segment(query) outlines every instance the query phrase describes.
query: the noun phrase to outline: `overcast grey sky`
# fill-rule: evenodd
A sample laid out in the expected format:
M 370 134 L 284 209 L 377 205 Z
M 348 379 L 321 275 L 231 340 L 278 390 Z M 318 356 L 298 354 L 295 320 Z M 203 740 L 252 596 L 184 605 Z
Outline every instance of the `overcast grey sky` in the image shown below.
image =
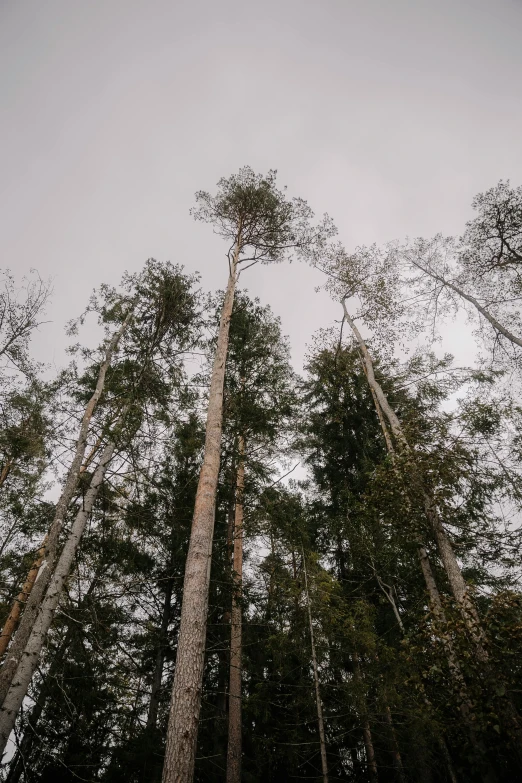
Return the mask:
M 274 167 L 291 194 L 305 197 L 317 213 L 331 213 L 347 246 L 439 232 L 459 233 L 470 213 L 471 196 L 505 177 L 522 185 L 522 0 L 191 0 L 0 0 L 1 264 L 21 273 L 32 267 L 54 278 L 53 324 L 43 327 L 35 345 L 41 357 L 63 363 L 63 323 L 81 311 L 92 287 L 103 281 L 116 283 L 125 269 L 137 271 L 148 256 L 175 261 L 202 273 L 204 288 L 224 287 L 227 273 L 221 244 L 208 227 L 193 222 L 188 213 L 195 189 L 213 189 L 217 180 L 246 164 L 261 172 Z M 253 268 L 242 282 L 281 316 L 299 367 L 310 334 L 339 315 L 326 295 L 313 292 L 320 276 L 301 266 Z M 471 341 L 452 332 L 451 347 L 464 360 Z

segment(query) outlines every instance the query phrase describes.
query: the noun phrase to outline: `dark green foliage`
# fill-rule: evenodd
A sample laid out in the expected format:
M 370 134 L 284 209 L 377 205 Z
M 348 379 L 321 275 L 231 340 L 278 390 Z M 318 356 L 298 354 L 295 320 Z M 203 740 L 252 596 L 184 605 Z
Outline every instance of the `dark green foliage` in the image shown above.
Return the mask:
M 213 196 L 203 190 L 196 193 L 197 206 L 191 211 L 195 219 L 212 224 L 216 233 L 229 243 L 229 263 L 233 248 L 238 243 L 239 263 L 250 265 L 257 263 L 276 263 L 294 257 L 305 258 L 320 251 L 327 239 L 335 233 L 335 229 L 327 215 L 317 227 L 311 227 L 312 209 L 300 198 L 287 199 L 285 192 L 276 187 L 276 170 L 270 170 L 266 176 L 255 174 L 251 167 L 242 167 L 238 174 L 219 181 L 217 194 Z
M 351 258 L 336 245 L 325 258 L 336 294 L 363 279 L 362 302 L 373 317 L 375 373 L 407 436 L 412 451 L 390 454 L 357 348 L 344 336 L 321 333 L 309 354 L 303 379 L 291 367 L 289 345 L 271 309 L 238 290 L 232 314 L 224 393 L 222 447 L 211 574 L 206 657 L 195 782 L 224 783 L 226 771 L 233 529 L 240 442 L 245 444 L 243 615 L 243 781 L 322 781 L 317 711 L 308 609 L 312 615 L 330 782 L 370 783 L 369 740 L 373 746 L 379 783 L 451 783 L 451 769 L 459 781 L 483 783 L 485 759 L 501 781 L 517 781 L 522 774 L 513 739 L 501 710 L 507 699 L 522 712 L 522 596 L 520 590 L 521 410 L 501 371 L 456 369 L 450 359 L 419 348 L 404 362 L 393 360 L 383 341 L 397 333 L 405 309 L 397 297 L 401 272 L 393 252 L 363 249 Z M 107 341 L 134 307 L 134 316 L 107 373 L 106 386 L 93 417 L 81 481 L 66 520 L 65 535 L 89 485 L 102 446 L 111 431 L 118 448 L 98 498 L 17 728 L 18 751 L 0 779 L 26 783 L 160 783 L 176 653 L 186 556 L 204 442 L 203 414 L 211 364 L 188 376 L 186 355 L 213 355 L 222 292 L 203 300 L 181 267 L 149 260 L 140 274 L 125 277 L 119 289 L 101 286 L 73 330 L 94 313 Z M 54 477 L 60 478 L 84 405 L 91 395 L 106 341 L 95 350 L 74 346 L 75 362 L 51 384 L 43 384 L 30 358 L 28 338 L 48 295 L 46 287 L 29 289 L 35 309 L 7 360 L 20 373 L 1 386 L 0 472 L 8 465 L 0 492 L 0 608 L 5 619 L 52 517 L 54 496 L 45 494 Z M 216 197 L 200 191 L 194 217 L 207 222 L 239 252 L 239 263 L 274 262 L 294 257 L 318 259 L 333 230 L 328 220 L 312 229 L 310 207 L 277 189 L 275 171 L 262 178 L 247 168 L 219 183 Z M 475 199 L 476 214 L 454 255 L 468 281 L 507 280 L 514 296 L 519 296 L 520 192 L 503 183 Z M 452 594 L 423 505 L 425 491 L 433 498 L 477 605 L 491 663 L 482 665 Z M 428 553 L 445 617 L 442 625 L 430 604 L 417 555 L 420 544 Z M 449 662 L 448 642 L 458 658 L 477 740 L 471 740 L 459 708 L 463 697 Z M 300 482 L 285 478 L 301 462 Z M 28 306 L 12 306 L 22 320 Z

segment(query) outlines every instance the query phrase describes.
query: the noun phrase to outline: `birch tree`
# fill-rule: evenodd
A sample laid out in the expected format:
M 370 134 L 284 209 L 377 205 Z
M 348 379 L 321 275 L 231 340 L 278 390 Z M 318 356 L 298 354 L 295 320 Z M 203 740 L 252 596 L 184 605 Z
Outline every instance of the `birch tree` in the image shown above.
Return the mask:
M 90 396 L 81 421 L 80 432 L 65 483 L 45 545 L 45 558 L 35 579 L 36 565 L 31 569 L 33 578 L 21 623 L 0 675 L 5 705 L 2 709 L 1 743 L 4 748 L 29 684 L 76 553 L 88 518 L 115 446 L 109 439 L 89 487 L 90 507 L 79 513 L 58 558 L 60 534 L 68 508 L 78 484 L 94 411 L 104 391 L 105 397 L 101 406 L 105 419 L 101 421 L 102 434 L 86 463 L 104 442 L 103 429 L 110 429 L 115 417 L 132 434 L 148 416 L 147 401 L 159 406 L 169 402 L 171 386 L 165 383 L 165 376 L 175 379 L 181 373 L 180 353 L 192 344 L 197 316 L 193 286 L 194 278 L 183 275 L 180 268 L 149 261 L 141 275 L 126 278 L 124 285 L 132 291 L 131 305 L 113 290 L 103 289 L 103 304 L 99 309 L 105 322 L 119 322 L 119 327 L 108 343 L 102 363 L 97 371 L 91 365 L 81 379 L 79 394 L 81 399 L 83 382 L 88 390 L 94 374 L 94 391 Z M 123 354 L 119 362 L 111 367 L 113 356 L 123 341 Z M 137 316 L 139 322 L 133 326 L 132 319 Z
M 380 316 L 382 312 L 391 324 L 402 305 L 395 303 L 395 275 L 389 280 L 385 274 L 374 273 L 365 277 L 361 259 L 350 257 L 340 246 L 325 259 L 324 268 L 329 279 L 327 286 L 333 295 L 339 296 L 343 310 L 343 322 L 349 324 L 358 346 L 365 374 L 369 385 L 399 450 L 408 455 L 408 461 L 414 463 L 415 458 L 400 420 L 375 376 L 373 363 L 365 341 L 357 325 L 356 320 L 348 311 L 347 300 L 356 294 L 361 297 L 364 316 L 378 332 L 381 320 Z M 433 533 L 454 597 L 461 609 L 464 621 L 473 640 L 479 657 L 485 662 L 487 658 L 484 635 L 476 609 L 452 546 L 431 493 L 422 483 L 422 479 L 413 476 L 425 514 Z M 372 305 L 372 296 L 375 289 L 375 301 Z M 369 313 L 365 308 L 366 302 L 370 308 Z
M 69 575 L 83 533 L 104 478 L 107 467 L 114 453 L 115 442 L 109 441 L 102 454 L 85 496 L 82 509 L 78 512 L 70 533 L 58 560 L 29 637 L 7 693 L 4 700 L 0 714 L 0 751 L 3 755 L 5 747 L 15 723 L 17 715 L 27 691 L 40 657 L 41 650 L 54 617 L 65 581 Z
M 130 323 L 133 313 L 130 307 L 122 322 L 108 342 L 99 368 L 94 390 L 88 402 L 81 419 L 79 431 L 69 468 L 64 483 L 63 490 L 57 503 L 54 518 L 42 547 L 44 553 L 39 553 L 24 585 L 24 597 L 25 603 L 23 616 L 17 632 L 15 642 L 9 652 L 0 672 L 0 702 L 4 700 L 30 635 L 40 605 L 54 570 L 58 552 L 59 539 L 68 507 L 72 499 L 80 477 L 80 471 L 86 448 L 92 416 L 104 389 L 106 375 L 121 338 Z M 3 633 L 7 636 L 7 644 L 12 633 L 16 629 L 22 602 L 17 600 Z
M 429 239 L 419 238 L 409 241 L 391 243 L 383 248 L 358 248 L 351 259 L 365 260 L 364 271 L 368 287 L 375 291 L 379 265 L 384 275 L 379 275 L 386 284 L 380 292 L 384 298 L 390 294 L 389 285 L 392 278 L 401 279 L 406 320 L 421 327 L 432 337 L 436 335 L 439 324 L 445 317 L 466 313 L 494 365 L 499 368 L 520 367 L 520 349 L 522 345 L 522 321 L 519 316 L 522 297 L 522 187 L 512 188 L 508 182 L 500 181 L 496 186 L 476 195 L 471 204 L 476 214 L 467 224 L 461 237 L 452 237 L 439 234 Z M 363 269 L 359 268 L 358 278 L 361 282 Z
M 388 424 L 372 396 L 356 344 L 342 345 L 332 335 L 331 342 L 320 341 L 307 366 L 313 377 L 306 385 L 307 414 L 303 423 L 308 460 L 318 494 L 315 513 L 322 521 L 319 542 L 325 558 L 336 563 L 335 572 L 349 590 L 349 596 L 357 594 L 356 582 L 364 586 L 363 597 L 371 596 L 372 570 L 375 576 L 375 588 L 390 601 L 398 628 L 402 630 L 404 623 L 397 609 L 398 602 L 415 616 L 418 604 L 410 604 L 407 596 L 418 595 L 417 601 L 425 601 L 418 591 L 418 565 L 420 561 L 431 608 L 431 617 L 406 620 L 426 630 L 428 646 L 436 645 L 439 664 L 446 673 L 443 687 L 461 716 L 460 725 L 450 731 L 465 731 L 459 741 L 468 749 L 468 767 L 487 767 L 483 772 L 493 779 L 486 758 L 492 753 L 485 716 L 490 701 L 497 698 L 491 682 L 487 685 L 489 696 L 485 695 L 484 670 L 480 663 L 471 674 L 469 656 L 476 652 L 456 630 L 454 609 L 448 600 L 446 583 L 424 522 L 422 505 L 409 502 L 412 480 L 409 473 L 402 479 L 402 462 L 395 466 L 395 448 Z M 395 365 L 392 379 L 384 373 L 382 364 L 373 369 L 376 378 L 387 397 L 391 397 L 408 423 L 408 437 L 414 439 L 419 460 L 425 448 L 431 445 L 440 460 L 445 448 L 442 441 L 434 442 L 435 403 L 422 402 L 422 396 L 408 399 L 412 378 L 399 372 Z M 449 462 L 444 469 L 436 468 L 432 458 L 429 470 L 442 498 L 448 502 L 448 491 L 442 489 L 453 471 L 463 470 L 469 475 L 473 457 L 467 452 L 465 467 L 456 452 L 443 458 Z M 477 539 L 465 538 L 469 550 L 486 536 L 494 535 L 486 524 L 492 510 L 484 509 L 484 518 L 477 527 Z M 425 672 L 425 647 L 409 654 L 410 665 Z M 466 503 L 466 492 L 461 484 L 456 507 L 462 511 Z M 473 490 L 471 504 L 466 514 L 477 514 L 477 491 Z M 432 392 L 428 386 L 422 388 L 422 395 L 438 394 L 435 380 Z M 381 451 L 385 442 L 391 455 L 386 461 Z M 440 725 L 447 733 L 449 720 L 446 715 Z M 477 569 L 468 565 L 468 571 L 479 580 Z M 383 428 L 384 442 L 379 441 L 379 424 Z M 379 606 L 379 596 L 375 595 L 371 604 Z M 403 716 L 407 710 L 403 701 L 399 710 Z M 401 690 L 400 680 L 390 688 Z M 384 625 L 386 636 L 393 631 Z M 420 714 L 427 712 L 421 702 Z M 483 468 L 479 468 L 482 482 L 484 478 Z M 383 698 L 389 698 L 389 685 Z M 408 583 L 406 592 L 399 586 Z M 435 713 L 429 706 L 427 716 Z M 444 514 L 447 519 L 449 509 L 445 507 Z

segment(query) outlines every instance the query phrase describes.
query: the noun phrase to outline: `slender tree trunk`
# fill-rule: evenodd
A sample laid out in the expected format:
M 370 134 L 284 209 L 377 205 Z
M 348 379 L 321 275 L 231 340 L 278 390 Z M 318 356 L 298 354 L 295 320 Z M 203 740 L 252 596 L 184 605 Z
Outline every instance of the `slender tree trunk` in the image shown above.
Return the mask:
M 167 563 L 167 569 L 168 575 L 166 579 L 165 590 L 163 605 L 160 624 L 160 631 L 158 647 L 156 654 L 155 664 L 149 708 L 147 716 L 146 729 L 150 731 L 156 728 L 165 658 L 166 652 L 168 648 L 168 629 L 170 621 L 172 608 L 172 596 L 174 588 L 174 577 L 172 576 L 174 565 L 175 530 L 176 524 L 175 520 L 171 531 L 170 554 Z
M 219 663 L 218 672 L 218 693 L 217 706 L 218 716 L 226 718 L 227 714 L 228 698 L 228 688 L 230 676 L 230 650 L 223 647 L 218 650 Z M 233 571 L 234 533 L 234 524 L 236 501 L 237 467 L 232 466 L 232 475 L 231 482 L 232 490 L 227 512 L 227 566 Z M 222 619 L 222 624 L 226 630 L 224 632 L 224 639 L 228 634 L 231 621 L 231 610 L 227 609 L 223 612 Z
M 9 772 L 6 779 L 6 783 L 18 783 L 21 776 L 27 767 L 26 761 L 32 749 L 36 735 L 36 728 L 44 708 L 47 698 L 47 694 L 43 690 L 38 696 L 34 705 L 26 722 L 23 736 L 15 754 L 10 763 Z
M 452 546 L 440 519 L 434 500 L 425 489 L 421 487 L 425 513 L 433 531 L 439 553 L 450 584 L 451 591 L 458 605 L 462 618 L 475 647 L 477 659 L 487 672 L 489 666 L 489 657 L 486 647 L 486 639 L 478 613 L 470 595 Z M 376 403 L 381 425 L 384 424 L 382 412 L 386 414 L 392 432 L 400 446 L 407 454 L 411 454 L 411 449 L 402 429 L 399 419 L 389 404 L 381 387 L 375 378 L 372 360 L 365 343 L 355 323 L 347 311 L 345 298 L 342 302 L 345 318 L 351 327 L 359 346 L 366 375 Z M 505 726 L 513 741 L 521 769 L 522 767 L 522 727 L 518 713 L 509 696 L 499 698 L 498 705 Z M 428 563 L 426 554 L 420 546 L 419 553 L 421 564 Z M 490 780 L 495 779 L 491 768 L 487 774 Z M 451 643 L 447 635 L 442 633 L 447 645 Z M 427 581 L 428 590 L 432 599 L 432 589 Z M 441 619 L 445 624 L 445 618 L 439 613 Z M 473 744 L 478 747 L 476 737 Z M 423 573 L 427 574 L 423 565 Z M 461 709 L 465 707 L 463 702 Z M 434 579 L 433 584 L 436 590 Z
M 450 783 L 458 783 L 451 759 L 449 751 L 443 736 L 440 733 L 437 738 L 446 766 Z M 384 584 L 377 574 L 376 575 L 379 585 L 390 603 L 402 634 L 405 635 L 405 629 L 392 592 L 388 585 Z M 427 696 L 421 682 L 421 689 L 423 693 L 423 700 L 429 712 L 432 712 L 432 706 Z
M 481 314 L 493 327 L 496 331 L 518 346 L 522 348 L 522 339 L 513 334 L 505 327 L 485 308 L 480 304 L 476 298 L 466 292 L 454 283 L 448 281 L 443 277 L 430 270 L 418 262 L 410 259 L 410 263 L 418 269 L 454 292 L 459 296 L 473 305 Z
M 97 439 L 90 452 L 84 461 L 80 468 L 80 474 L 82 474 L 86 471 L 88 467 L 95 457 L 101 447 L 103 443 L 103 435 L 100 435 Z
M 404 773 L 401 754 L 399 748 L 391 711 L 389 704 L 385 700 L 384 707 L 384 720 L 388 727 L 393 763 L 396 773 L 396 777 L 399 781 L 399 783 L 406 783 L 406 779 Z M 380 679 L 384 698 L 386 699 L 384 678 L 382 674 L 380 674 Z M 375 661 L 378 665 L 379 659 L 377 653 L 374 654 Z M 403 630 L 401 621 L 400 625 Z M 393 606 L 395 605 L 393 601 Z
M 375 753 L 371 731 L 367 715 L 363 715 L 362 722 L 363 736 L 366 752 L 368 773 L 371 783 L 378 783 L 378 774 Z
M 293 577 L 294 583 L 296 587 L 294 594 L 294 605 L 296 616 L 297 618 L 299 611 L 299 594 L 297 588 L 298 584 L 297 563 L 294 549 L 292 548 L 291 554 L 292 560 Z
M 441 522 L 434 502 L 425 489 L 421 487 L 425 513 L 434 533 L 438 548 L 450 585 L 453 594 L 459 607 L 467 628 L 475 644 L 479 660 L 483 662 L 487 660 L 487 653 L 484 647 L 484 635 L 481 629 L 478 614 L 471 599 L 459 565 L 451 544 Z M 345 299 L 343 301 L 344 316 L 352 329 L 358 343 L 362 358 L 366 375 L 375 400 L 376 399 L 381 410 L 380 419 L 383 411 L 388 420 L 393 434 L 401 448 L 407 453 L 411 455 L 411 450 L 399 419 L 389 404 L 385 394 L 375 377 L 372 360 L 365 343 L 355 323 L 348 312 Z
M 328 783 L 328 769 L 326 747 L 326 742 L 323 717 L 319 678 L 312 617 L 305 556 L 304 546 L 302 551 L 303 559 L 303 567 L 305 583 L 305 589 L 310 636 L 313 669 L 316 701 L 316 705 L 318 720 L 318 725 L 320 744 L 321 763 L 323 783 Z
M 5 783 L 18 783 L 22 774 L 28 767 L 29 755 L 37 737 L 36 728 L 49 696 L 51 681 L 63 660 L 64 654 L 67 650 L 71 640 L 71 631 L 70 627 L 59 647 L 54 654 L 52 662 L 39 691 L 34 701 L 34 705 L 25 723 L 23 736 L 15 754 L 10 763 L 8 776 Z M 92 582 L 86 595 L 90 594 L 96 582 Z
M 444 649 L 452 682 L 454 687 L 460 711 L 470 744 L 473 749 L 477 764 L 481 770 L 484 783 L 496 783 L 497 779 L 495 772 L 488 762 L 486 751 L 482 741 L 477 736 L 474 723 L 474 709 L 469 696 L 467 687 L 459 660 L 448 632 L 448 625 L 440 596 L 431 567 L 427 553 L 423 546 L 419 546 L 418 553 L 430 600 L 430 604 L 435 621 L 436 628 Z
M 5 482 L 9 474 L 11 469 L 12 463 L 10 459 L 9 458 L 3 466 L 1 471 L 0 472 L 0 489 L 2 486 Z
M 10 542 L 11 537 L 14 532 L 19 525 L 21 521 L 16 517 L 13 523 L 7 532 L 6 536 L 2 542 L 0 546 L 0 557 Z
M 467 689 L 460 665 L 451 640 L 447 632 L 447 621 L 440 596 L 426 550 L 423 546 L 419 546 L 418 551 L 421 566 L 428 592 L 431 607 L 438 633 L 442 641 L 446 656 L 450 673 L 457 690 L 460 710 L 468 728 L 474 734 L 471 722 L 473 709 L 467 693 Z
M 46 550 L 48 536 L 46 535 L 38 551 L 29 571 L 21 591 L 14 601 L 9 615 L 5 623 L 0 636 L 0 657 L 3 656 L 17 628 L 24 606 L 27 602 L 37 577 L 41 565 L 44 559 Z M 102 443 L 102 440 L 100 436 L 87 458 L 81 466 L 79 474 L 83 474 L 99 449 Z
M 68 471 L 65 484 L 55 510 L 55 516 L 47 535 L 43 561 L 32 585 L 13 645 L 9 651 L 0 672 L 0 703 L 2 705 L 29 638 L 42 600 L 53 573 L 57 558 L 59 538 L 67 510 L 78 484 L 81 467 L 85 452 L 90 423 L 96 406 L 104 389 L 106 374 L 118 345 L 132 318 L 132 308 L 120 328 L 114 335 L 106 350 L 104 360 L 100 367 L 95 390 L 88 403 L 83 416 L 72 462 Z
M 163 783 L 191 783 L 194 771 L 204 663 L 210 572 L 214 526 L 216 493 L 219 474 L 222 426 L 223 392 L 229 330 L 235 291 L 240 244 L 239 239 L 235 247 L 221 316 L 218 339 L 211 381 L 207 417 L 204 459 L 199 479 L 185 572 L 179 639 L 166 743 Z
M 268 584 L 267 599 L 265 615 L 265 619 L 267 622 L 272 618 L 273 610 L 273 602 L 275 591 L 275 544 L 272 526 L 270 524 L 270 550 L 271 556 L 270 569 L 268 577 Z
M 438 742 L 446 767 L 447 775 L 449 779 L 450 783 L 458 783 L 458 781 L 447 745 L 442 735 L 438 735 Z
M 243 436 L 240 436 L 238 445 L 239 457 L 237 470 L 235 511 L 233 535 L 233 592 L 232 599 L 230 661 L 228 737 L 226 782 L 231 783 L 241 783 L 242 739 L 242 584 L 243 562 L 243 520 L 244 508 L 243 504 L 245 461 L 245 444 Z
M 160 637 L 156 656 L 151 695 L 149 705 L 146 726 L 147 731 L 151 731 L 156 728 L 160 697 L 166 649 L 168 644 L 168 629 L 171 613 L 171 606 L 173 587 L 173 581 L 170 577 L 166 583 L 160 628 Z
M 489 656 L 485 646 L 486 640 L 475 605 L 469 595 L 468 588 L 450 542 L 443 527 L 436 507 L 432 499 L 425 495 L 424 499 L 426 515 L 434 533 L 437 547 L 449 581 L 452 592 L 461 610 L 467 628 L 476 650 L 478 661 L 484 664 L 488 662 Z
M 13 603 L 10 613 L 4 625 L 0 638 L 0 656 L 3 656 L 18 625 L 20 617 L 34 585 L 41 565 L 45 556 L 46 545 L 47 537 L 46 537 L 37 552 L 34 560 L 21 591 Z
M 363 681 L 360 666 L 358 653 L 354 652 L 352 656 L 354 677 L 359 686 L 360 692 L 359 699 L 363 738 L 365 747 L 368 773 L 371 783 L 378 783 L 378 773 L 374 745 L 368 715 L 368 710 Z
M 484 768 L 484 780 L 488 783 L 495 783 L 496 775 L 485 759 L 485 750 L 481 741 L 477 738 L 473 723 L 473 709 L 467 693 L 467 688 L 453 644 L 447 632 L 447 622 L 439 593 L 426 550 L 423 545 L 418 544 L 418 554 L 432 609 L 444 647 L 451 677 L 458 694 L 459 708 L 478 762 Z M 372 389 L 372 394 L 379 419 L 389 453 L 393 457 L 395 453 L 377 396 Z M 378 583 L 388 599 L 392 607 L 402 633 L 404 633 L 404 627 L 391 591 L 385 589 L 385 586 L 377 575 Z M 445 751 L 444 756 L 449 775 L 452 781 L 456 780 L 449 753 L 444 739 L 441 734 L 438 739 L 441 747 Z M 431 706 L 425 694 L 424 698 L 426 705 Z
M 385 704 L 385 714 L 384 712 L 385 721 L 388 726 L 391 741 L 393 762 L 397 774 L 396 775 L 399 783 L 406 783 L 402 759 L 399 748 L 390 708 L 388 704 Z
M 105 447 L 88 489 L 85 495 L 83 507 L 77 514 L 70 533 L 65 543 L 46 594 L 38 613 L 31 633 L 0 712 L 0 753 L 3 753 L 11 732 L 14 726 L 19 709 L 28 690 L 31 679 L 39 660 L 41 651 L 48 631 L 52 623 L 65 581 L 69 575 L 87 522 L 105 475 L 106 470 L 114 452 L 115 444 L 111 442 Z

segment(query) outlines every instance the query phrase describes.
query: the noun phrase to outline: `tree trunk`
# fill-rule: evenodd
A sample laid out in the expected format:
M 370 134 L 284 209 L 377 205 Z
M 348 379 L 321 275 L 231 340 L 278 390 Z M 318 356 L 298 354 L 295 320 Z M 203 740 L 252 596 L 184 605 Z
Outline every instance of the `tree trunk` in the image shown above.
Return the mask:
M 392 717 L 390 707 L 386 703 L 385 707 L 385 711 L 384 715 L 386 724 L 388 725 L 391 743 L 393 762 L 396 773 L 397 780 L 401 783 L 406 783 L 403 765 Z
M 324 726 L 317 661 L 310 600 L 305 555 L 304 546 L 302 551 L 303 559 L 303 567 L 305 583 L 305 590 L 309 625 L 311 648 L 315 690 L 316 704 L 320 745 L 321 764 L 323 783 L 328 783 L 328 770 L 325 733 Z
M 69 575 L 87 522 L 105 475 L 106 469 L 112 457 L 115 447 L 114 442 L 109 442 L 103 452 L 84 499 L 83 508 L 78 512 L 67 540 L 63 548 L 51 581 L 34 623 L 33 628 L 0 711 L 0 751 L 2 755 L 14 725 L 19 709 L 27 692 L 32 676 L 37 665 L 46 636 L 54 617 L 65 581 Z
M 106 374 L 118 345 L 132 318 L 132 308 L 120 328 L 112 338 L 106 350 L 104 360 L 100 367 L 95 390 L 88 403 L 82 418 L 78 439 L 76 443 L 73 460 L 68 471 L 65 484 L 55 510 L 55 516 L 47 535 L 43 562 L 40 567 L 25 605 L 25 609 L 13 644 L 0 671 L 0 703 L 2 705 L 32 630 L 42 600 L 53 573 L 57 558 L 59 538 L 67 509 L 72 499 L 78 484 L 81 467 L 85 452 L 91 419 L 104 388 Z M 6 644 L 10 643 L 8 638 Z
M 505 327 L 485 308 L 480 304 L 476 298 L 466 292 L 458 286 L 420 264 L 418 261 L 415 261 L 410 258 L 410 263 L 418 269 L 454 292 L 459 296 L 473 305 L 481 314 L 493 327 L 496 331 L 518 346 L 522 348 L 522 339 L 513 334 Z
M 207 417 L 204 459 L 199 479 L 185 572 L 179 639 L 166 743 L 163 783 L 191 783 L 194 771 L 204 663 L 210 572 L 214 526 L 216 493 L 219 474 L 222 426 L 223 392 L 230 322 L 233 305 L 240 245 L 238 240 L 235 247 L 220 322 L 219 332 L 210 388 Z
M 365 714 L 363 717 L 363 736 L 366 753 L 367 763 L 367 769 L 371 783 L 378 783 L 378 774 L 376 760 L 371 731 L 368 719 Z
M 166 583 L 164 600 L 163 604 L 160 628 L 160 635 L 158 647 L 156 654 L 155 666 L 146 725 L 146 730 L 151 731 L 156 728 L 159 705 L 166 649 L 168 644 L 168 629 L 171 613 L 171 602 L 174 583 L 170 577 Z
M 219 664 L 218 669 L 218 692 L 216 708 L 217 708 L 218 718 L 227 718 L 228 696 L 228 690 L 230 675 L 230 650 L 223 646 L 218 651 Z M 231 495 L 228 506 L 227 513 L 227 566 L 233 571 L 234 533 L 234 524 L 236 500 L 237 468 L 232 465 L 231 490 Z M 224 627 L 224 639 L 228 634 L 231 621 L 231 607 L 223 612 L 221 623 Z
M 458 783 L 458 781 L 453 765 L 449 751 L 446 743 L 441 734 L 438 738 L 439 745 L 446 767 L 447 775 L 450 783 Z
M 54 654 L 52 662 L 38 693 L 34 701 L 34 705 L 25 723 L 23 736 L 15 754 L 10 762 L 9 771 L 5 783 L 18 783 L 23 772 L 27 769 L 29 758 L 35 739 L 38 739 L 36 728 L 49 696 L 51 681 L 63 660 L 64 653 L 68 650 L 71 639 L 71 629 L 70 626 L 62 642 Z M 94 580 L 87 591 L 86 596 L 90 594 L 94 586 Z
M 31 711 L 26 723 L 23 736 L 15 754 L 10 763 L 9 771 L 5 783 L 17 783 L 26 768 L 26 761 L 31 751 L 36 735 L 36 727 L 45 706 L 46 696 L 40 693 L 35 704 Z
M 385 699 L 384 706 L 384 720 L 388 727 L 389 733 L 389 739 L 391 747 L 391 753 L 393 760 L 393 765 L 396 772 L 396 779 L 401 783 L 406 783 L 402 759 L 398 743 L 394 724 L 390 707 Z M 384 676 L 380 674 L 380 679 L 384 697 L 386 700 Z M 374 656 L 377 665 L 379 662 L 379 658 L 376 652 Z M 401 621 L 401 629 L 403 629 Z
M 20 593 L 14 601 L 11 611 L 5 623 L 0 636 L 0 657 L 3 656 L 18 625 L 24 606 L 27 602 L 37 577 L 41 565 L 44 559 L 46 550 L 48 536 L 46 535 L 38 551 L 29 571 L 25 582 Z M 99 449 L 102 443 L 101 437 L 99 437 L 95 445 L 88 456 L 80 467 L 80 474 L 83 474 Z
M 354 652 L 352 656 L 354 677 L 360 688 L 360 695 L 358 700 L 360 703 L 360 712 L 362 725 L 363 739 L 365 747 L 368 773 L 371 783 L 378 783 L 378 773 L 375 753 L 370 725 L 368 717 L 368 711 L 361 672 L 358 653 Z
M 451 640 L 447 632 L 447 621 L 442 604 L 439 591 L 435 581 L 427 553 L 423 546 L 419 546 L 418 553 L 423 573 L 438 634 L 441 639 L 446 655 L 449 671 L 457 691 L 460 711 L 471 735 L 474 746 L 476 742 L 472 723 L 472 713 L 473 709 L 467 693 L 467 689 L 460 665 Z
M 41 565 L 45 556 L 47 536 L 46 536 L 36 555 L 21 591 L 13 603 L 10 613 L 5 623 L 0 636 L 0 656 L 3 656 L 18 625 L 24 604 L 26 604 L 35 582 Z
M 468 593 L 468 588 L 450 542 L 443 527 L 436 507 L 432 499 L 425 495 L 424 499 L 426 515 L 432 527 L 440 556 L 445 569 L 452 592 L 459 606 L 468 631 L 475 647 L 478 661 L 484 664 L 488 662 L 489 656 L 485 647 L 486 641 L 485 637 L 476 608 Z
M 481 772 L 484 783 L 496 783 L 497 779 L 496 773 L 487 760 L 486 750 L 481 739 L 476 735 L 473 707 L 468 694 L 468 690 L 460 664 L 451 639 L 447 632 L 448 626 L 440 596 L 426 551 L 423 546 L 419 546 L 418 553 L 429 595 L 431 608 L 435 619 L 435 624 L 444 648 L 450 674 L 455 690 L 459 708 L 470 744 L 474 751 L 476 763 Z
M 11 469 L 12 463 L 10 459 L 8 459 L 5 464 L 5 465 L 2 466 L 2 470 L 0 472 L 0 487 L 3 485 L 7 478 L 9 474 Z
M 244 438 L 240 435 L 238 448 L 239 456 L 236 484 L 236 498 L 233 537 L 233 588 L 231 618 L 231 629 L 228 738 L 226 783 L 241 783 L 242 737 L 242 584 L 243 562 L 243 517 L 244 509 L 243 505 L 245 461 L 245 445 Z
M 452 546 L 441 522 L 434 501 L 422 486 L 421 489 L 425 512 L 434 533 L 441 559 L 448 577 L 450 587 L 459 607 L 466 626 L 475 645 L 478 659 L 484 663 L 487 659 L 487 653 L 484 647 L 484 635 L 480 625 L 478 614 L 469 595 L 468 590 Z M 347 311 L 346 301 L 342 300 L 344 316 L 352 329 L 358 343 L 362 357 L 366 376 L 374 397 L 377 401 L 380 408 L 388 420 L 393 434 L 401 448 L 407 453 L 411 455 L 411 449 L 404 433 L 399 419 L 389 404 L 385 394 L 375 377 L 372 360 L 365 343 L 355 323 Z M 382 426 L 382 413 L 377 409 Z
M 467 688 L 453 644 L 447 632 L 447 622 L 439 593 L 426 550 L 423 545 L 419 543 L 418 548 L 419 558 L 432 609 L 444 647 L 450 673 L 458 694 L 459 706 L 469 738 L 479 764 L 484 770 L 484 781 L 492 783 L 496 780 L 496 775 L 485 759 L 485 750 L 481 741 L 477 738 L 473 723 L 473 709 L 467 693 Z M 345 303 L 343 302 L 345 314 L 351 324 L 359 344 L 363 346 L 365 351 L 363 365 L 371 389 L 374 402 L 389 453 L 393 457 L 395 453 L 382 411 L 380 403 L 380 396 L 384 399 L 386 405 L 388 405 L 386 398 L 375 378 L 371 359 L 360 334 L 347 313 Z M 379 584 L 392 606 L 402 632 L 404 633 L 404 627 L 391 592 L 385 590 L 382 582 L 377 575 Z M 446 751 L 449 763 L 448 769 L 451 777 L 454 773 L 446 744 L 441 735 L 439 741 Z M 388 417 L 393 431 L 394 425 L 402 434 L 402 429 L 395 414 L 392 410 L 392 419 Z M 380 390 L 380 395 L 374 391 L 370 377 Z M 404 436 L 400 443 L 409 448 Z M 368 365 L 371 370 L 371 374 L 367 371 Z M 429 704 L 426 695 L 424 700 Z

